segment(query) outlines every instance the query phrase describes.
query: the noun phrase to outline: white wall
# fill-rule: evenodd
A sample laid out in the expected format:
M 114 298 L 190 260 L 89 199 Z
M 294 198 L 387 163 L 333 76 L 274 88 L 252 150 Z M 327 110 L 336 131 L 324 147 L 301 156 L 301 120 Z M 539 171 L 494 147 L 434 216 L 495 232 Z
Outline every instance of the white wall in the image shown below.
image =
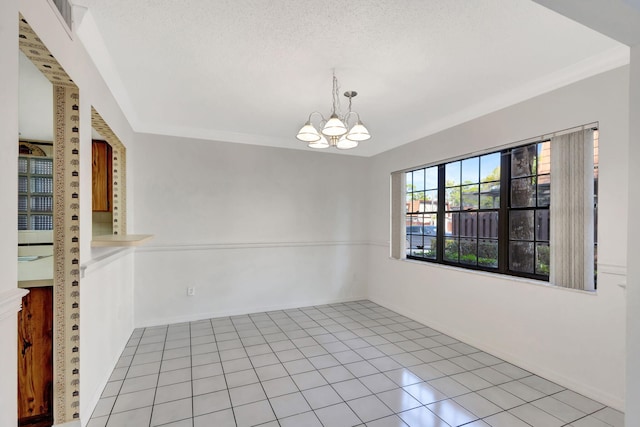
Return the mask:
M 369 205 L 372 239 L 377 243 L 370 247 L 368 290 L 370 299 L 442 331 L 619 409 L 623 409 L 625 381 L 625 292 L 619 285 L 626 280 L 626 242 L 628 122 L 628 66 L 602 74 L 483 117 L 374 157 L 371 165 Z M 533 284 L 529 281 L 416 262 L 389 259 L 389 184 L 391 172 L 427 163 L 439 161 L 596 121 L 600 123 L 599 264 L 598 292 L 594 295 Z
M 124 115 L 77 37 L 70 37 L 63 29 L 48 2 L 37 2 L 9 0 L 3 2 L 0 10 L 3 22 L 1 43 L 6 44 L 2 50 L 3 65 L 0 69 L 0 85 L 7 86 L 3 93 L 0 118 L 3 150 L 0 186 L 9 190 L 2 193 L 3 200 L 15 200 L 17 174 L 16 165 L 18 128 L 18 103 L 10 100 L 13 93 L 17 96 L 18 48 L 17 26 L 18 8 L 28 22 L 80 89 L 80 145 L 81 163 L 80 167 L 81 241 L 81 265 L 86 268 L 86 276 L 80 280 L 81 313 L 80 322 L 80 383 L 81 423 L 86 424 L 105 383 L 126 343 L 133 329 L 133 253 L 91 249 L 91 130 L 90 107 L 94 106 L 126 146 L 132 143 L 134 135 Z M 7 241 L 3 239 L 0 247 L 1 277 L 12 286 L 16 286 L 16 277 L 12 271 L 16 269 L 14 237 L 16 233 L 15 209 L 6 202 L 2 207 L 2 226 L 11 229 L 1 235 L 12 237 Z M 0 418 L 1 426 L 15 424 L 15 410 L 1 410 L 0 417 L 11 414 L 6 423 Z M 9 358 L 5 366 L 16 366 L 14 350 L 13 355 L 3 351 L 3 357 Z M 4 21 L 16 28 L 9 36 L 4 36 Z M 15 407 L 14 402 L 1 398 L 2 403 Z M 7 328 L 15 341 L 15 327 Z M 0 388 L 5 386 L 5 371 L 3 371 Z M 15 398 L 16 387 L 12 385 L 10 396 Z M 134 198 L 131 190 L 129 197 Z
M 18 9 L 17 2 L 11 1 L 0 2 L 0 54 L 2 58 L 2 65 L 0 69 L 0 93 L 2 93 L 2 102 L 0 102 L 0 165 L 0 196 L 5 203 L 0 203 L 0 235 L 4 236 L 0 240 L 0 292 L 16 289 L 17 277 L 17 220 L 15 206 L 7 201 L 16 199 L 17 179 L 17 165 L 18 147 L 17 143 L 18 127 L 18 59 L 17 50 L 18 28 Z
M 627 364 L 627 384 L 626 391 L 627 395 L 626 426 L 640 425 L 640 408 L 632 403 L 640 401 L 640 348 L 640 263 L 635 262 L 640 254 L 640 224 L 633 215 L 629 220 L 628 226 L 629 238 L 628 251 L 629 267 L 627 285 Z M 630 88 L 629 92 L 630 100 L 630 142 L 628 162 L 629 170 L 629 182 L 636 182 L 640 177 L 640 169 L 637 165 L 640 161 L 640 124 L 637 119 L 640 115 L 640 45 L 636 45 L 631 50 Z M 637 186 L 633 185 L 629 189 L 629 210 L 636 213 L 640 207 L 640 199 Z
M 18 27 L 18 1 L 0 1 L 0 55 L 2 59 L 0 70 L 0 91 L 2 98 L 0 105 L 0 186 L 0 199 L 6 203 L 0 203 L 0 266 L 0 313 L 9 295 L 15 292 L 17 285 L 17 222 L 15 206 L 5 201 L 16 200 L 17 176 L 17 161 L 18 149 L 17 145 L 18 125 L 18 60 L 17 49 Z M 0 366 L 2 366 L 0 385 L 0 426 L 17 426 L 17 337 L 16 314 L 7 313 L 7 317 L 0 315 Z
M 134 256 L 132 250 L 121 251 L 102 261 L 96 261 L 88 265 L 81 283 L 82 288 L 80 305 L 82 309 L 81 338 L 80 342 L 82 371 L 81 382 L 82 391 L 81 410 L 81 421 L 87 422 L 117 361 L 131 334 L 133 327 L 133 289 L 132 285 Z
M 0 383 L 0 425 L 9 427 L 17 425 L 17 350 L 17 317 L 16 315 L 18 304 L 14 304 L 6 308 L 12 310 L 14 314 L 6 313 L 6 317 L 0 314 L 0 345 L 3 350 L 0 354 L 0 362 L 3 366 L 2 373 L 2 380 Z M 0 305 L 5 304 L 7 295 L 0 291 Z M 21 300 L 18 297 L 16 301 Z
M 19 58 L 19 130 L 21 139 L 30 139 L 44 141 L 53 141 L 53 85 L 24 54 L 20 51 Z
M 155 234 L 154 241 L 136 252 L 135 291 L 136 326 L 288 307 L 318 304 L 364 297 L 366 293 L 366 252 L 367 216 L 365 199 L 367 159 L 314 152 L 138 134 L 136 143 L 129 155 L 135 165 L 134 189 L 138 196 L 134 204 L 136 231 Z M 195 285 L 196 297 L 188 297 L 186 289 Z

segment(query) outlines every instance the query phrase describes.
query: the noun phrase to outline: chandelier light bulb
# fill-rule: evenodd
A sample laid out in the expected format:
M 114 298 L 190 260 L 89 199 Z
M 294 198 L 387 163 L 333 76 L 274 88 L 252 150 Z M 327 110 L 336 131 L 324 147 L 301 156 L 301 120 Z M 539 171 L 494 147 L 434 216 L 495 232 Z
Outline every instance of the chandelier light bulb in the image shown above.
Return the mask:
M 320 139 L 316 141 L 308 143 L 308 147 L 317 149 L 321 149 L 328 148 L 330 145 L 325 136 L 324 135 L 320 135 Z
M 322 130 L 322 133 L 327 136 L 341 136 L 347 133 L 347 128 L 343 122 L 334 112 L 327 122 Z
M 316 142 L 321 140 L 321 136 L 315 127 L 308 120 L 307 123 L 301 128 L 296 137 L 300 140 L 304 142 Z
M 365 126 L 360 122 L 359 122 L 351 128 L 346 136 L 347 139 L 351 141 L 359 141 L 357 142 L 365 141 L 371 138 L 371 136 Z
M 348 139 L 345 135 L 338 140 L 338 141 L 336 145 L 337 148 L 343 150 L 351 149 L 357 147 L 359 143 L 357 142 L 359 141 L 355 141 Z

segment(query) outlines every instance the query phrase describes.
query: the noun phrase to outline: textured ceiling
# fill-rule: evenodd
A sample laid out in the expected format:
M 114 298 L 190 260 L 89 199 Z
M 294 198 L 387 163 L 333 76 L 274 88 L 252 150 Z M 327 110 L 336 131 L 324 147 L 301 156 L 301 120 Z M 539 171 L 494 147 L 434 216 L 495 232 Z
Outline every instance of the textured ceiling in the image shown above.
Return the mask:
M 529 0 L 354 0 L 346 1 L 326 0 L 187 0 L 181 1 L 135 0 L 73 0 L 89 11 L 77 13 L 77 31 L 136 131 L 293 148 L 305 147 L 294 135 L 312 110 L 330 114 L 332 68 L 340 81 L 341 91 L 358 90 L 353 104 L 374 137 L 349 153 L 369 156 L 412 141 L 445 128 L 628 62 L 627 47 Z

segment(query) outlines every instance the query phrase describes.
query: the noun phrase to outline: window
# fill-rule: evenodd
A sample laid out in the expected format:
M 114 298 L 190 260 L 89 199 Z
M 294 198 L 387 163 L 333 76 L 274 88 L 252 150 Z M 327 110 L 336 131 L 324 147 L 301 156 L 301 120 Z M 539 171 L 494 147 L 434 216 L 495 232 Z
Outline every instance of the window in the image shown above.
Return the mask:
M 556 227 L 564 227 L 579 215 L 586 228 L 573 227 L 572 236 L 583 233 L 583 241 L 590 241 L 594 250 L 584 254 L 585 263 L 594 264 L 597 208 L 598 132 L 589 130 L 589 135 L 575 143 L 577 147 L 590 146 L 581 150 L 579 155 L 562 137 L 546 139 L 494 152 L 403 172 L 406 195 L 404 207 L 405 258 L 531 278 L 548 281 L 553 277 L 552 267 L 554 263 L 564 269 L 575 248 L 564 248 L 565 255 L 556 255 L 556 261 L 551 259 L 551 245 L 565 245 L 551 239 L 553 226 L 552 211 L 556 217 Z M 593 184 L 593 200 L 589 197 L 576 198 L 572 195 L 584 182 L 587 194 Z M 567 214 L 559 213 L 563 205 L 584 206 L 584 215 L 579 209 Z M 564 235 L 564 231 L 555 231 L 560 239 L 571 240 Z M 580 282 L 580 279 L 564 277 L 563 281 Z M 556 185 L 555 200 L 552 200 L 552 185 Z M 577 157 L 570 161 L 561 156 Z M 556 203 L 556 212 L 549 208 Z M 591 287 L 572 286 L 585 290 Z M 552 154 L 557 157 L 553 167 Z M 570 193 L 565 198 L 563 191 Z M 591 159 L 583 162 L 582 157 Z
M 508 236 L 509 246 L 509 271 L 549 277 L 550 253 L 549 243 L 550 221 L 549 211 L 550 197 L 550 141 L 544 141 L 512 149 L 509 154 L 511 163 L 509 181 L 510 194 L 509 213 L 509 232 Z
M 54 5 L 59 12 L 62 19 L 67 26 L 69 30 L 71 30 L 72 24 L 72 9 L 71 5 L 68 0 L 53 0 Z
M 407 173 L 407 215 L 406 238 L 406 248 L 411 255 L 431 259 L 436 259 L 437 253 L 437 247 L 436 242 L 438 218 L 438 167 L 430 167 Z
M 469 158 L 459 161 L 444 164 L 445 212 L 445 226 L 444 259 L 448 262 L 472 266 L 494 268 L 498 267 L 498 232 L 500 197 L 500 152 L 487 155 Z
M 50 144 L 37 144 L 25 142 L 20 142 L 20 156 L 18 160 L 18 230 L 53 230 L 53 161 L 51 157 L 47 157 L 42 148 L 50 150 Z

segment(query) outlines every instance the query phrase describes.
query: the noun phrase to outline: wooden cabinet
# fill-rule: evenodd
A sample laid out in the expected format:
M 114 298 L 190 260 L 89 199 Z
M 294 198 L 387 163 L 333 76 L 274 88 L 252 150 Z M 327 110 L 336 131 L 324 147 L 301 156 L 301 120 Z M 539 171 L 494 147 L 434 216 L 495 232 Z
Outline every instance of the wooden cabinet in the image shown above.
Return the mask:
M 92 210 L 99 212 L 112 212 L 112 153 L 111 146 L 104 141 L 93 140 L 92 147 Z
M 43 287 L 29 288 L 30 293 L 23 298 L 23 308 L 18 314 L 18 410 L 19 426 L 50 426 L 53 420 L 52 394 L 53 390 L 53 290 L 51 286 Z

